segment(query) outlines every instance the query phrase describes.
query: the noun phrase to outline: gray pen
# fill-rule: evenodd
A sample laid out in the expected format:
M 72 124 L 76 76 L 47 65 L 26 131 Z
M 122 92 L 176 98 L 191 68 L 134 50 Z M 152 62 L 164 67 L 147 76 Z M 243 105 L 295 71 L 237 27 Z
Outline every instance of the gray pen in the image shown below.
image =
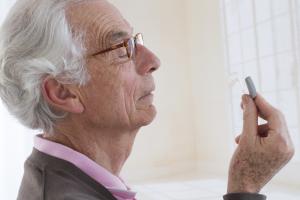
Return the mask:
M 251 77 L 249 75 L 245 80 L 249 93 L 249 95 L 250 95 L 253 100 L 257 95 L 256 89 Z

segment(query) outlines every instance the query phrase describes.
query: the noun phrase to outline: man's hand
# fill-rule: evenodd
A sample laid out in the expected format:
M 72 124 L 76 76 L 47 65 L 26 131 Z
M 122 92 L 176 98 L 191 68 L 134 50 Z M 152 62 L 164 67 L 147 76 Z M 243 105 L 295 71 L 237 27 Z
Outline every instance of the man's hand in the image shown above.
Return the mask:
M 253 100 L 247 95 L 242 96 L 242 107 L 244 112 L 243 117 L 244 121 L 242 134 L 236 138 L 238 146 L 232 158 L 229 171 L 228 189 L 227 193 L 258 193 L 262 188 L 292 157 L 294 153 L 294 149 L 283 114 L 278 110 L 269 104 L 263 97 L 259 95 Z M 258 116 L 266 120 L 266 124 L 258 126 Z

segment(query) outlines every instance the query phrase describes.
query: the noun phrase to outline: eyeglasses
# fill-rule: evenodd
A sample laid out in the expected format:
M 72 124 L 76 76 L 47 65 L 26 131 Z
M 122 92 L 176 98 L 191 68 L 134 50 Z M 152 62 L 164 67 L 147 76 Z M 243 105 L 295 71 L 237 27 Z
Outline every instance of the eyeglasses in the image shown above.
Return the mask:
M 107 49 L 101 51 L 97 53 L 93 54 L 93 56 L 101 54 L 118 49 L 124 47 L 126 48 L 127 55 L 129 59 L 131 59 L 135 53 L 136 49 L 136 45 L 138 44 L 143 46 L 144 44 L 143 36 L 142 33 L 139 33 L 134 36 L 130 38 L 123 41 L 122 43 L 114 45 L 111 47 Z

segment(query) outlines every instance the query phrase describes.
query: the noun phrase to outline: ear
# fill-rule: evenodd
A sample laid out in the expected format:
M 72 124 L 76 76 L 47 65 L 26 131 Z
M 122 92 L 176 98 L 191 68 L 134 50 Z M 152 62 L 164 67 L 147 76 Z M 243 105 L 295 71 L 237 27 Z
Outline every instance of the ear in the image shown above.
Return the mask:
M 71 113 L 81 113 L 84 111 L 84 107 L 80 100 L 79 95 L 78 95 L 69 88 L 64 85 L 60 83 L 55 79 L 51 77 L 46 77 L 48 78 L 45 78 L 42 84 L 42 93 L 44 98 L 47 102 L 49 104 L 55 108 L 59 110 L 60 110 Z

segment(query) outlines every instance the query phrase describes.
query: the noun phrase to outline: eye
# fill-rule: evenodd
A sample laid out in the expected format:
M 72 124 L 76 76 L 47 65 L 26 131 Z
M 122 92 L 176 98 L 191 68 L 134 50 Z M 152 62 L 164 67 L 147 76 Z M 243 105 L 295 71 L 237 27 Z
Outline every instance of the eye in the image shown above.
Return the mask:
M 116 64 L 119 64 L 127 62 L 129 60 L 127 54 L 126 48 L 124 47 L 120 47 L 122 48 L 115 49 L 113 53 L 111 55 L 112 62 Z
M 125 55 L 119 55 L 119 58 L 127 58 L 128 57 L 127 54 L 123 54 Z
M 124 47 L 120 48 L 116 50 L 116 54 L 118 58 L 128 58 L 126 49 L 127 48 Z

